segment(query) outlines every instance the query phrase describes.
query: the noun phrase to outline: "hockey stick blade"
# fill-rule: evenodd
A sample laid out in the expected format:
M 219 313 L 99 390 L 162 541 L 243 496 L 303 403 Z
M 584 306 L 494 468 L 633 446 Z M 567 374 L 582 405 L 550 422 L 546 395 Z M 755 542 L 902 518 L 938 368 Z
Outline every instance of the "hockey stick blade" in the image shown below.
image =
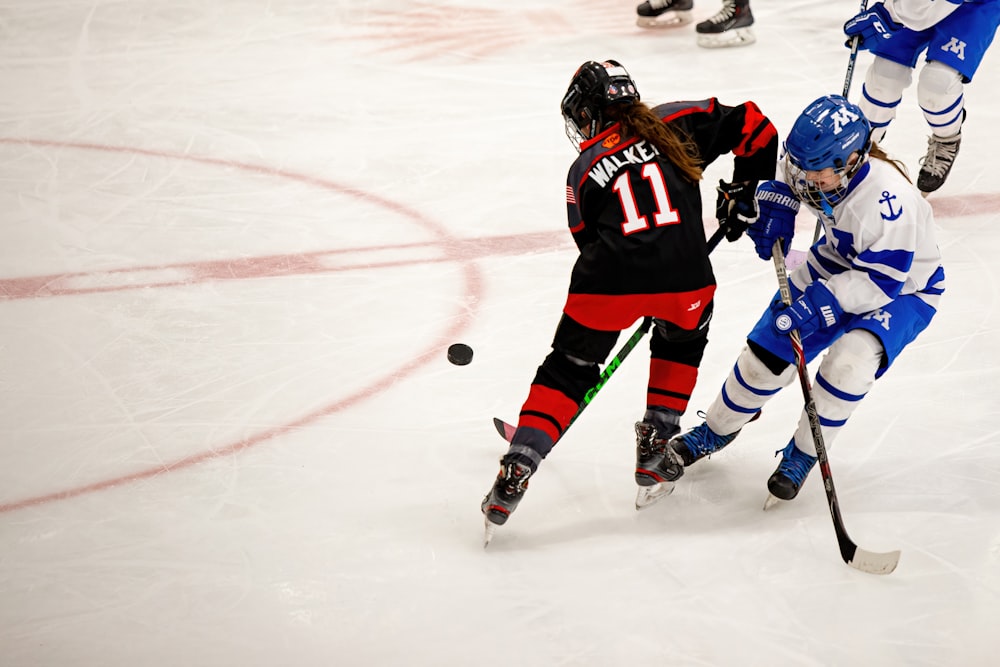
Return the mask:
M 498 418 L 494 418 L 493 421 L 495 427 L 500 436 L 508 442 L 510 442 L 516 429 L 515 427 Z
M 880 575 L 889 574 L 895 570 L 901 555 L 899 550 L 883 553 L 868 551 L 859 547 L 844 533 L 842 534 L 838 529 L 837 536 L 842 557 L 846 564 L 865 573 Z M 769 493 L 762 509 L 766 511 L 774 507 L 789 502 L 780 499 Z
M 854 545 L 854 555 L 849 559 L 845 557 L 845 562 L 850 566 L 860 571 L 871 574 L 884 575 L 892 573 L 898 564 L 901 553 L 899 550 L 883 553 L 871 552 L 860 548 Z

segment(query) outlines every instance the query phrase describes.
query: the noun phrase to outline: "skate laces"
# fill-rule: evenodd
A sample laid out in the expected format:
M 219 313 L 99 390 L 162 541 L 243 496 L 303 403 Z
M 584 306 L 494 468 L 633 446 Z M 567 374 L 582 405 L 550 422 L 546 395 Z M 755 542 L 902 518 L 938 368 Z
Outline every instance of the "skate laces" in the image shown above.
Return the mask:
M 708 427 L 707 422 L 705 422 L 680 437 L 680 441 L 684 444 L 695 458 L 700 458 L 715 452 L 722 448 L 732 440 L 734 436 L 725 436 L 716 434 Z
M 664 449 L 665 442 L 661 439 L 657 439 L 657 431 L 655 427 L 650 424 L 643 422 L 637 422 L 635 426 L 637 437 L 637 448 L 641 457 L 645 458 L 658 453 Z
M 736 13 L 736 4 L 730 0 L 726 0 L 717 14 L 707 19 L 710 23 L 717 24 L 722 23 L 732 18 Z
M 800 451 L 795 445 L 793 441 L 782 450 L 778 450 L 775 454 L 782 453 L 782 459 L 778 467 L 777 472 L 793 481 L 796 485 L 801 486 L 813 466 L 816 462 L 817 458 Z
M 674 427 L 668 433 L 652 424 L 642 421 L 635 423 L 635 427 L 637 438 L 637 449 L 640 456 L 644 458 L 661 455 L 666 452 L 668 443 L 671 437 L 679 431 L 679 427 Z
M 515 462 L 510 462 L 503 465 L 502 484 L 503 491 L 510 496 L 519 496 L 523 494 L 528 485 L 528 480 L 532 474 L 531 468 L 523 464 Z
M 928 141 L 928 150 L 926 155 L 919 161 L 924 170 L 935 176 L 941 176 L 945 174 L 957 155 L 959 135 L 950 139 L 944 139 L 932 134 Z

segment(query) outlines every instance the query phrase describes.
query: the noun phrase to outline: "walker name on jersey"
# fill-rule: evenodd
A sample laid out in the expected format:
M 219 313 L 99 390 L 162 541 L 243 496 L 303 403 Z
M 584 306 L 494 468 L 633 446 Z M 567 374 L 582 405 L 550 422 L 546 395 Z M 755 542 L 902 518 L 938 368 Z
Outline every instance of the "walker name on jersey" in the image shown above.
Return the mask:
M 630 164 L 645 164 L 661 154 L 657 148 L 643 139 L 635 144 L 603 158 L 592 167 L 588 175 L 603 188 L 621 168 Z

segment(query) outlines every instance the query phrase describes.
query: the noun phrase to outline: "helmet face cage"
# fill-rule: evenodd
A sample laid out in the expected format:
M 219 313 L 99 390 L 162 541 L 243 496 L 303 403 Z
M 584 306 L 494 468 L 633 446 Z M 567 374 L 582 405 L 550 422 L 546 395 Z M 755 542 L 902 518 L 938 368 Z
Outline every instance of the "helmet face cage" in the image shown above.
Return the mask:
M 871 130 L 869 122 L 859 108 L 839 95 L 830 95 L 818 99 L 808 106 L 795 122 L 784 145 L 784 162 L 786 182 L 802 200 L 815 207 L 838 204 L 846 195 L 850 180 L 864 163 L 869 150 Z M 836 186 L 823 188 L 819 183 L 806 177 L 808 172 L 818 172 L 831 167 L 839 178 Z M 857 152 L 857 161 L 851 166 L 850 157 Z
M 579 152 L 582 142 L 595 136 L 609 124 L 604 117 L 604 111 L 608 106 L 619 103 L 638 101 L 640 97 L 634 82 L 624 67 L 616 61 L 609 60 L 602 62 L 588 61 L 578 68 L 561 103 L 561 111 L 565 121 L 567 136 Z
M 790 154 L 786 153 L 784 157 L 784 166 L 786 182 L 800 200 L 817 209 L 825 208 L 824 204 L 831 206 L 838 204 L 846 196 L 850 180 L 864 162 L 860 159 L 848 169 L 834 169 L 839 181 L 832 187 L 826 185 L 825 189 L 816 180 L 811 180 L 806 177 L 806 172 L 815 170 L 806 170 L 795 164 Z

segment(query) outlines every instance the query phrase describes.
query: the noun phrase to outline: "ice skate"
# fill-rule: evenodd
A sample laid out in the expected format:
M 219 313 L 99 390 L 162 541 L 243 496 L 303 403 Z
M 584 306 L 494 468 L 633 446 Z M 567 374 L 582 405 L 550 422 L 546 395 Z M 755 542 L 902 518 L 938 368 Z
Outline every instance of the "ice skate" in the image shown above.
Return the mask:
M 528 485 L 528 480 L 533 473 L 528 466 L 518 462 L 505 459 L 501 460 L 500 471 L 492 488 L 482 501 L 481 509 L 485 517 L 485 526 L 486 530 L 484 548 L 488 545 L 494 533 L 496 526 L 503 525 L 520 502 Z
M 770 495 L 765 503 L 764 509 L 766 510 L 781 500 L 788 501 L 795 498 L 810 471 L 818 459 L 799 450 L 792 439 L 783 450 L 779 450 L 782 455 L 782 459 L 777 468 L 767 481 L 768 490 Z
M 932 134 L 928 140 L 928 149 L 926 154 L 920 161 L 921 166 L 917 180 L 917 186 L 924 196 L 939 189 L 945 182 L 952 168 L 961 144 L 961 130 L 954 135 L 945 139 Z
M 670 437 L 680 430 L 676 426 L 668 432 L 657 429 L 654 425 L 644 422 L 636 422 L 635 427 L 637 444 L 636 449 L 636 458 L 635 481 L 639 486 L 635 503 L 637 510 L 646 508 L 672 492 L 674 488 L 674 481 L 683 475 L 683 468 L 679 459 L 668 445 Z
M 747 0 L 724 0 L 723 6 L 717 14 L 696 25 L 697 41 L 698 45 L 707 48 L 720 48 L 751 45 L 756 41 L 755 35 L 750 27 L 755 23 Z
M 693 0 L 647 0 L 636 7 L 637 15 L 637 26 L 645 28 L 670 28 L 679 27 L 690 23 L 693 19 L 692 14 Z
M 733 441 L 740 431 L 727 435 L 720 435 L 715 433 L 708 427 L 707 421 L 684 434 L 675 438 L 670 442 L 670 446 L 686 468 L 695 462 L 720 450 Z

